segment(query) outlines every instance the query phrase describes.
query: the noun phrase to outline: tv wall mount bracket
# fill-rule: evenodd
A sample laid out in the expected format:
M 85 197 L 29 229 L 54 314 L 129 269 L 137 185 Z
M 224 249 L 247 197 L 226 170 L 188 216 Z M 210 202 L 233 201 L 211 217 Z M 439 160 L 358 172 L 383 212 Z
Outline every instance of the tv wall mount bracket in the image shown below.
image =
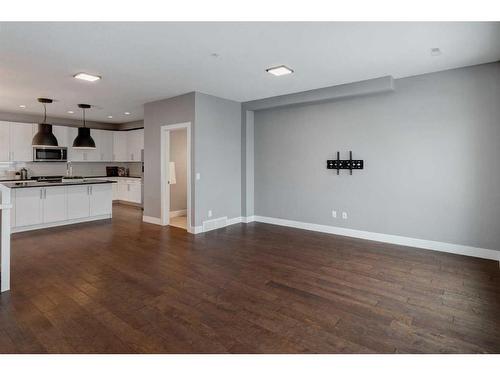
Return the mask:
M 353 169 L 364 169 L 364 160 L 352 160 L 352 151 L 349 151 L 349 160 L 340 160 L 340 152 L 337 152 L 337 156 L 336 160 L 327 160 L 327 169 L 336 169 L 338 176 L 341 169 L 349 169 L 351 176 Z

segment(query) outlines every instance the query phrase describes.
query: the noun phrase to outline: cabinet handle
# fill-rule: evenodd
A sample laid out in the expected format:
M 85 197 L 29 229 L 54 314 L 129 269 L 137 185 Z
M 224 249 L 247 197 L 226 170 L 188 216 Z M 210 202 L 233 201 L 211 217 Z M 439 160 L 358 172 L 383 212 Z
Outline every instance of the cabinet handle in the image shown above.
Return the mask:
M 40 200 L 44 199 L 43 198 L 43 188 L 41 188 L 40 191 Z
M 43 189 L 44 193 L 44 201 L 46 198 L 46 188 Z

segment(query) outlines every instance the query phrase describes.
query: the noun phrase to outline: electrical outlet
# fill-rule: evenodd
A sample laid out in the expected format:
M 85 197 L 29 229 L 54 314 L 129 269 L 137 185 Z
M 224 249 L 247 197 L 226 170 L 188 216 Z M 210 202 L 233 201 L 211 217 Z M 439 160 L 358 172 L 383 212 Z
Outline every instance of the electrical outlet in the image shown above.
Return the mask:
M 343 219 L 347 219 L 347 212 L 342 212 L 342 217 Z
M 212 210 L 209 210 L 208 213 L 208 217 L 212 217 Z
M 337 218 L 337 211 L 336 210 L 332 210 L 332 216 L 333 218 Z

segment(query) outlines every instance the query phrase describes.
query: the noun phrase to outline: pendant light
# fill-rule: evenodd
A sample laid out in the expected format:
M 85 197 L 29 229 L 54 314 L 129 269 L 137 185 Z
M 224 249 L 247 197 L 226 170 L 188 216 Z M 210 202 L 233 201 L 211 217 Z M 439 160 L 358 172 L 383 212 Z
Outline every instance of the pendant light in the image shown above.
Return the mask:
M 58 142 L 56 138 L 52 132 L 52 125 L 46 122 L 46 104 L 50 104 L 54 101 L 52 99 L 44 98 L 38 98 L 38 102 L 42 103 L 44 108 L 44 118 L 43 122 L 38 124 L 38 132 L 34 136 L 32 140 L 32 146 L 47 146 L 51 147 L 58 146 Z
M 96 147 L 95 143 L 90 133 L 90 129 L 86 127 L 85 110 L 91 108 L 91 106 L 87 104 L 78 104 L 78 107 L 82 109 L 83 113 L 83 127 L 78 127 L 78 136 L 74 139 L 72 147 L 79 149 L 95 149 Z

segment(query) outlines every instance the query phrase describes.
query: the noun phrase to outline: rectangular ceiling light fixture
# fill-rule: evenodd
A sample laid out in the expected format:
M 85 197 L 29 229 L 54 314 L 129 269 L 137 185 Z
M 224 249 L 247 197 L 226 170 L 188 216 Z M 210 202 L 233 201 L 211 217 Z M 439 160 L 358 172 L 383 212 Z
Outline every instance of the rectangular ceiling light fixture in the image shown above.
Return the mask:
M 294 72 L 293 70 L 284 65 L 280 65 L 280 66 L 273 67 L 266 69 L 266 73 L 267 72 L 276 76 L 280 76 L 290 74 Z
M 74 78 L 87 81 L 94 82 L 99 80 L 102 78 L 99 76 L 93 75 L 85 73 L 78 73 L 73 76 Z

